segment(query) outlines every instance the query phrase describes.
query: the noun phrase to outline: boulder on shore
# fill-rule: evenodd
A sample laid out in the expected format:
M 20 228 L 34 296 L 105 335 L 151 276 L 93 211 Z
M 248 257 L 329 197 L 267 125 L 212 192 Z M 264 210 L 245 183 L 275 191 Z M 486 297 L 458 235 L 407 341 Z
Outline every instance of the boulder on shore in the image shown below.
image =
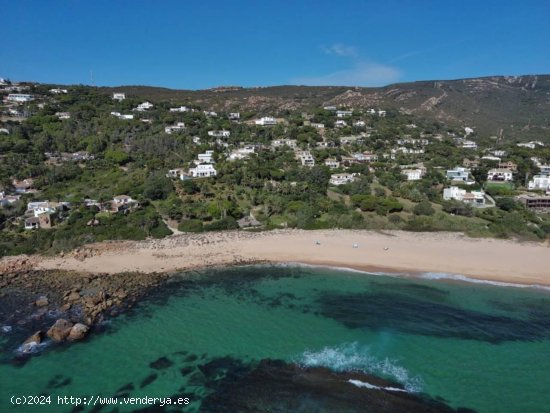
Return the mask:
M 23 343 L 24 345 L 27 344 L 33 343 L 40 344 L 42 340 L 43 336 L 43 332 L 42 331 L 38 331 L 26 339 Z
M 81 340 L 85 337 L 89 330 L 89 327 L 84 324 L 80 323 L 76 323 L 70 330 L 68 337 L 68 340 L 73 341 Z
M 43 296 L 39 298 L 35 301 L 35 306 L 39 307 L 48 306 L 49 302 L 47 297 Z
M 69 334 L 73 325 L 70 321 L 63 319 L 58 319 L 52 327 L 47 331 L 47 335 L 53 340 L 57 342 L 61 342 L 65 340 Z

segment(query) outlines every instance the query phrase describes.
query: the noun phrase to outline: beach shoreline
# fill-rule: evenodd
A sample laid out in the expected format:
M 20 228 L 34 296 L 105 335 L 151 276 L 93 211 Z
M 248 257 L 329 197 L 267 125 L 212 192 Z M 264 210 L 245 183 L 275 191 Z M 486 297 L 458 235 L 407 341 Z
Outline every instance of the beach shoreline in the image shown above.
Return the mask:
M 225 232 L 177 235 L 159 240 L 108 242 L 84 246 L 72 252 L 52 257 L 37 256 L 19 257 L 7 257 L 0 261 L 0 272 L 11 265 L 16 268 L 18 260 L 35 270 L 66 270 L 81 273 L 95 273 L 112 274 L 125 272 L 154 273 L 166 273 L 217 267 L 259 263 L 279 264 L 290 263 L 353 269 L 366 272 L 400 274 L 412 277 L 423 277 L 427 274 L 446 274 L 493 282 L 526 285 L 550 286 L 550 246 L 546 243 L 521 242 L 509 240 L 469 238 L 459 233 L 417 233 L 398 231 L 322 230 L 313 231 L 295 230 L 277 230 L 264 232 L 231 231 Z

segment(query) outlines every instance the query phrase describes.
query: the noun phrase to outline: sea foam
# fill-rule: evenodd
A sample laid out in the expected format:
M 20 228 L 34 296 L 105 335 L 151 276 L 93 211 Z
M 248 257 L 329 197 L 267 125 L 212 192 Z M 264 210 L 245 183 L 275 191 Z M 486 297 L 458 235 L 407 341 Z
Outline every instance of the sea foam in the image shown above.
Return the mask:
M 420 392 L 423 385 L 422 379 L 418 376 L 412 376 L 404 367 L 400 366 L 393 360 L 386 358 L 381 360 L 369 354 L 369 348 L 366 346 L 361 346 L 357 343 L 347 343 L 342 345 L 333 347 L 326 347 L 318 351 L 306 351 L 295 361 L 300 365 L 304 367 L 326 367 L 338 372 L 353 371 L 360 371 L 396 381 L 404 386 L 405 391 L 413 393 Z
M 530 288 L 540 289 L 550 291 L 550 287 L 542 285 L 536 284 L 526 284 L 512 283 L 497 281 L 480 279 L 468 277 L 460 274 L 442 273 L 430 272 L 421 274 L 421 278 L 425 279 L 434 280 L 454 280 L 464 282 L 480 284 L 484 284 L 502 287 Z

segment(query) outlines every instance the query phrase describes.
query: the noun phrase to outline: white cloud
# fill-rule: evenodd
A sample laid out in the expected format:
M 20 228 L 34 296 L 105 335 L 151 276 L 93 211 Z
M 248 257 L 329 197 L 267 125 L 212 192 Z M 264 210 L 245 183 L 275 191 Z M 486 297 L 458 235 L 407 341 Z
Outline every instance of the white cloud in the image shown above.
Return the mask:
M 397 82 L 401 77 L 401 71 L 394 67 L 372 62 L 358 62 L 352 68 L 338 71 L 324 75 L 319 76 L 295 78 L 291 83 L 311 86 L 382 86 Z
M 322 49 L 325 54 L 341 56 L 346 57 L 357 57 L 358 55 L 357 49 L 353 46 L 337 43 L 327 47 L 322 45 Z

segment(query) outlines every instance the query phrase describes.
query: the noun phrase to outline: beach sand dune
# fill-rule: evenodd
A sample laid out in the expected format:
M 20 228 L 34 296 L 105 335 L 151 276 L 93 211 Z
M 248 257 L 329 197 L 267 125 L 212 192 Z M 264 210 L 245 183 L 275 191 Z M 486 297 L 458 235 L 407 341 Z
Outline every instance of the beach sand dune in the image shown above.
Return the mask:
M 399 272 L 415 275 L 428 272 L 459 274 L 474 278 L 523 284 L 550 285 L 550 246 L 546 243 L 523 243 L 507 240 L 469 238 L 459 233 L 417 233 L 394 231 L 382 232 L 346 230 L 327 230 L 313 231 L 291 230 L 252 233 L 244 231 L 179 235 L 160 240 L 151 240 L 139 242 L 112 242 L 92 245 L 81 248 L 75 252 L 51 258 L 30 257 L 36 269 L 60 269 L 97 273 L 117 273 L 126 271 L 153 272 L 195 269 L 211 266 L 219 266 L 258 262 L 283 263 L 289 262 L 342 267 L 372 271 Z

